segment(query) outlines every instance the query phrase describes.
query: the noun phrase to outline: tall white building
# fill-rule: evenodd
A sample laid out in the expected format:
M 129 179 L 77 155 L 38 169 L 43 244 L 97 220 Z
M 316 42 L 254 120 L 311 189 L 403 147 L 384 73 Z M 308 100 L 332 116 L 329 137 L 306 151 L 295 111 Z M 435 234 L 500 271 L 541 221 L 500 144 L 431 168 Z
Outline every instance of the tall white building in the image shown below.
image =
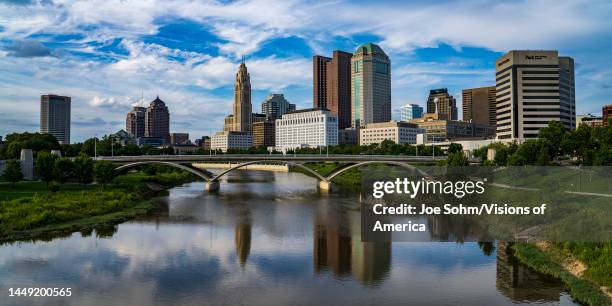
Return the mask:
M 397 144 L 417 144 L 417 135 L 426 133 L 424 129 L 420 129 L 417 125 L 412 123 L 390 121 L 392 122 L 374 123 L 368 124 L 360 128 L 359 144 L 362 145 L 378 144 L 385 140 L 391 140 Z
M 318 147 L 333 146 L 338 144 L 338 118 L 328 110 L 320 109 L 306 109 L 284 114 L 281 119 L 276 119 L 276 147 L 282 151 L 303 147 Z
M 400 121 L 404 121 L 406 122 L 412 119 L 422 118 L 423 114 L 423 108 L 420 106 L 416 104 L 406 104 L 400 108 Z
M 550 121 L 560 121 L 566 129 L 571 130 L 576 128 L 574 69 L 573 59 L 569 57 L 558 57 L 558 51 L 519 51 L 513 50 L 496 60 L 496 108 L 497 138 L 502 139 L 527 139 L 537 137 L 540 129 L 547 126 Z
M 218 132 L 211 137 L 211 149 L 214 150 L 220 149 L 222 152 L 226 152 L 229 149 L 249 149 L 252 145 L 252 137 L 249 132 L 227 131 L 223 132 Z

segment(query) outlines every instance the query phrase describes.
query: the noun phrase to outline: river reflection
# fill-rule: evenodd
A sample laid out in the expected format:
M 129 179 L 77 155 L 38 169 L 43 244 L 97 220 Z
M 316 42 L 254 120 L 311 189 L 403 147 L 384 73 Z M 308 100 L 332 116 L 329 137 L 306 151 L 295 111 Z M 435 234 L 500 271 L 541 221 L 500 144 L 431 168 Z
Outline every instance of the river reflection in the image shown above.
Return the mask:
M 441 305 L 574 305 L 561 283 L 533 272 L 518 264 L 504 243 L 458 243 L 450 242 L 390 243 L 361 242 L 358 198 L 350 194 L 332 194 L 321 197 L 316 190 L 316 181 L 300 174 L 247 171 L 236 171 L 224 182 L 218 195 L 202 193 L 203 185 L 199 182 L 172 189 L 167 196 L 159 197 L 160 209 L 154 215 L 118 225 L 33 243 L 17 243 L 0 246 L 0 305 L 123 305 L 127 304 L 144 305 L 314 305 L 363 304 Z M 72 287 L 73 296 L 69 298 L 29 298 L 7 297 L 9 287 Z M 438 232 L 451 237 L 463 236 L 438 224 Z

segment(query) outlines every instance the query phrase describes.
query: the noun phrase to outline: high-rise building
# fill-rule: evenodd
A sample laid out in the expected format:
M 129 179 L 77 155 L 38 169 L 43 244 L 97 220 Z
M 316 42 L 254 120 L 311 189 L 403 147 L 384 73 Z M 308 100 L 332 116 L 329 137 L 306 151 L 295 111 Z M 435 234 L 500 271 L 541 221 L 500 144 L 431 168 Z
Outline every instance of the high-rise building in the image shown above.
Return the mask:
M 266 120 L 266 121 L 257 122 L 253 123 L 253 146 L 258 147 L 275 147 L 275 121 Z
M 169 127 L 170 123 L 169 116 L 169 112 L 167 107 L 163 101 L 157 96 L 155 100 L 152 101 L 148 107 L 145 112 L 145 137 L 152 138 L 156 138 L 165 139 L 166 143 L 170 141 Z
M 145 133 L 145 116 L 146 108 L 138 106 L 134 106 L 132 110 L 127 114 L 126 121 L 126 131 L 131 134 L 137 138 L 144 137 Z
M 251 133 L 252 115 L 251 90 L 250 75 L 243 60 L 240 65 L 235 80 L 234 96 L 233 113 L 225 119 L 224 131 L 234 131 Z
M 351 59 L 351 124 L 354 128 L 365 124 L 381 122 L 387 122 L 391 120 L 391 90 L 390 61 L 388 57 L 378 45 L 372 43 L 368 43 L 359 47 L 354 53 Z
M 438 114 L 442 118 L 450 120 L 458 120 L 458 113 L 456 105 L 456 101 L 454 97 L 448 93 L 448 88 L 441 88 L 430 90 L 427 102 L 427 113 L 432 114 Z
M 351 126 L 351 62 L 352 54 L 347 52 L 337 50 L 333 52 L 332 60 L 327 65 L 327 102 L 326 107 L 330 112 L 338 117 L 339 128 L 343 129 Z
M 496 125 L 496 107 L 495 109 L 496 101 L 496 86 L 489 86 L 487 87 L 465 89 L 462 91 L 463 117 L 463 121 L 470 121 L 476 123 L 492 125 Z
M 612 119 L 612 104 L 601 107 L 603 108 L 602 109 L 602 117 L 603 125 L 610 125 L 610 124 L 609 120 Z
M 261 110 L 268 120 L 274 120 L 280 118 L 283 114 L 297 110 L 295 105 L 288 102 L 285 98 L 283 94 L 271 94 L 262 102 L 261 106 Z
M 337 117 L 327 110 L 321 109 L 306 109 L 284 114 L 281 119 L 277 119 L 275 123 L 276 127 L 275 138 L 276 138 L 275 145 L 279 149 L 284 151 L 302 147 L 317 147 L 334 146 L 338 144 L 338 121 Z
M 406 122 L 412 119 L 421 118 L 423 115 L 423 108 L 420 106 L 416 104 L 407 104 L 403 106 L 402 106 L 400 110 L 400 121 L 402 121 Z
M 170 144 L 175 145 L 185 144 L 189 142 L 189 133 L 171 133 L 170 136 Z
M 497 135 L 498 139 L 525 139 L 537 137 L 540 129 L 547 126 L 550 121 L 560 121 L 567 130 L 574 130 L 576 125 L 575 99 L 574 64 L 573 59 L 569 57 L 558 57 L 558 51 L 522 51 L 512 50 L 496 60 L 496 113 Z
M 71 97 L 50 94 L 41 96 L 40 113 L 40 133 L 47 133 L 55 136 L 60 144 L 70 144 L 71 111 Z
M 313 58 L 313 108 L 318 108 L 327 109 L 327 86 L 328 82 L 327 75 L 327 65 L 331 60 L 331 58 L 318 55 L 314 55 Z

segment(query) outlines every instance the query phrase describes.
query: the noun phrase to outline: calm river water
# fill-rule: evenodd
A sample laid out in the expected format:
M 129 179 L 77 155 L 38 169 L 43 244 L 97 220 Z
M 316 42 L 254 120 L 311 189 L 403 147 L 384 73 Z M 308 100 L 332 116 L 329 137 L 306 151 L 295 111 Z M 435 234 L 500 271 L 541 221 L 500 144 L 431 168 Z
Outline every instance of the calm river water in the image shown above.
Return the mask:
M 168 196 L 158 198 L 162 208 L 153 216 L 86 233 L 75 233 L 66 237 L 32 243 L 15 243 L 0 246 L 0 305 L 286 305 L 394 304 L 398 305 L 575 305 L 561 283 L 533 272 L 520 265 L 507 252 L 505 243 L 489 244 L 442 242 L 402 243 L 362 243 L 360 236 L 358 198 L 349 194 L 319 195 L 315 180 L 300 174 L 250 171 L 238 171 L 229 175 L 217 195 L 203 193 L 203 182 L 196 182 L 170 190 Z M 47 287 L 71 288 L 72 297 L 38 298 L 8 297 L 8 288 Z

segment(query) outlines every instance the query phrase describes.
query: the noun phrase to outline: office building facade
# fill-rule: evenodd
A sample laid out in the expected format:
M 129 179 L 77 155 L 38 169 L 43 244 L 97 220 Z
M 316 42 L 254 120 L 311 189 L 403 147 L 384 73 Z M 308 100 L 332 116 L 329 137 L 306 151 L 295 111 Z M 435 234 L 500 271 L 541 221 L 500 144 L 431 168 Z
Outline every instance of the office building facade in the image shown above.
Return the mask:
M 463 117 L 463 121 L 467 121 L 481 124 L 494 125 L 496 124 L 496 87 L 494 86 L 465 89 L 462 91 Z
M 440 88 L 438 89 L 434 89 L 430 91 L 427 102 L 427 113 L 432 114 L 438 114 L 440 118 L 443 118 L 449 120 L 458 120 L 458 113 L 456 105 L 456 100 L 453 96 L 449 94 L 447 88 Z
M 327 65 L 332 59 L 324 56 L 316 55 L 313 58 L 313 108 L 318 109 L 327 109 L 327 86 L 328 82 L 327 75 Z
M 275 121 L 266 120 L 266 121 L 257 122 L 253 123 L 253 146 L 258 147 L 275 147 Z
M 189 133 L 171 133 L 170 136 L 170 144 L 175 145 L 185 144 L 189 143 L 190 139 L 189 138 Z
M 612 119 L 612 104 L 601 107 L 603 108 L 602 109 L 602 120 L 604 125 L 610 125 L 610 119 Z
M 126 132 L 130 133 L 136 138 L 140 137 L 144 137 L 145 133 L 145 118 L 146 108 L 138 106 L 134 106 L 132 110 L 127 114 L 126 119 Z
M 406 104 L 400 108 L 400 121 L 402 121 L 406 122 L 412 119 L 422 118 L 423 114 L 423 108 L 420 106 L 416 104 Z
M 416 124 L 420 129 L 424 130 L 426 138 L 426 142 L 431 143 L 458 140 L 463 140 L 488 139 L 495 138 L 496 126 L 487 125 L 464 121 L 451 120 L 447 120 L 445 115 L 440 116 L 439 114 L 425 114 L 422 118 L 410 120 L 410 123 Z
M 290 103 L 285 98 L 283 94 L 271 94 L 262 102 L 261 107 L 261 112 L 265 115 L 268 120 L 274 120 L 280 118 L 284 114 L 288 112 L 296 111 L 296 105 Z
M 572 57 L 559 57 L 557 51 L 521 51 L 513 50 L 496 60 L 496 113 L 497 135 L 499 139 L 523 139 L 536 138 L 540 129 L 547 126 L 550 121 L 560 121 L 568 131 L 576 128 L 575 97 L 574 64 Z
M 359 132 L 359 144 L 362 145 L 378 144 L 385 140 L 390 140 L 398 144 L 416 144 L 418 134 L 423 134 L 424 130 L 419 128 L 418 125 L 411 123 L 390 121 L 392 122 L 372 123 L 360 127 Z
M 329 111 L 321 109 L 307 109 L 297 111 L 283 115 L 282 118 L 275 121 L 276 128 L 275 139 L 275 147 L 283 151 L 303 147 L 317 147 L 334 146 L 338 144 L 338 118 Z
M 378 45 L 372 43 L 368 43 L 359 47 L 354 53 L 351 59 L 351 126 L 356 127 L 370 123 L 387 122 L 391 120 L 391 63 L 388 56 L 384 52 Z
M 55 136 L 60 144 L 70 144 L 71 120 L 71 97 L 50 94 L 48 95 L 42 95 L 40 105 L 40 133 L 47 133 Z
M 228 149 L 241 149 L 245 150 L 250 148 L 252 145 L 252 135 L 248 132 L 229 131 L 227 132 L 218 132 L 211 137 L 211 150 L 220 150 L 225 153 Z
M 169 112 L 167 107 L 163 101 L 157 96 L 156 99 L 152 101 L 148 107 L 145 112 L 145 137 L 152 138 L 160 138 L 165 139 L 166 143 L 170 142 L 169 125 L 170 125 Z

